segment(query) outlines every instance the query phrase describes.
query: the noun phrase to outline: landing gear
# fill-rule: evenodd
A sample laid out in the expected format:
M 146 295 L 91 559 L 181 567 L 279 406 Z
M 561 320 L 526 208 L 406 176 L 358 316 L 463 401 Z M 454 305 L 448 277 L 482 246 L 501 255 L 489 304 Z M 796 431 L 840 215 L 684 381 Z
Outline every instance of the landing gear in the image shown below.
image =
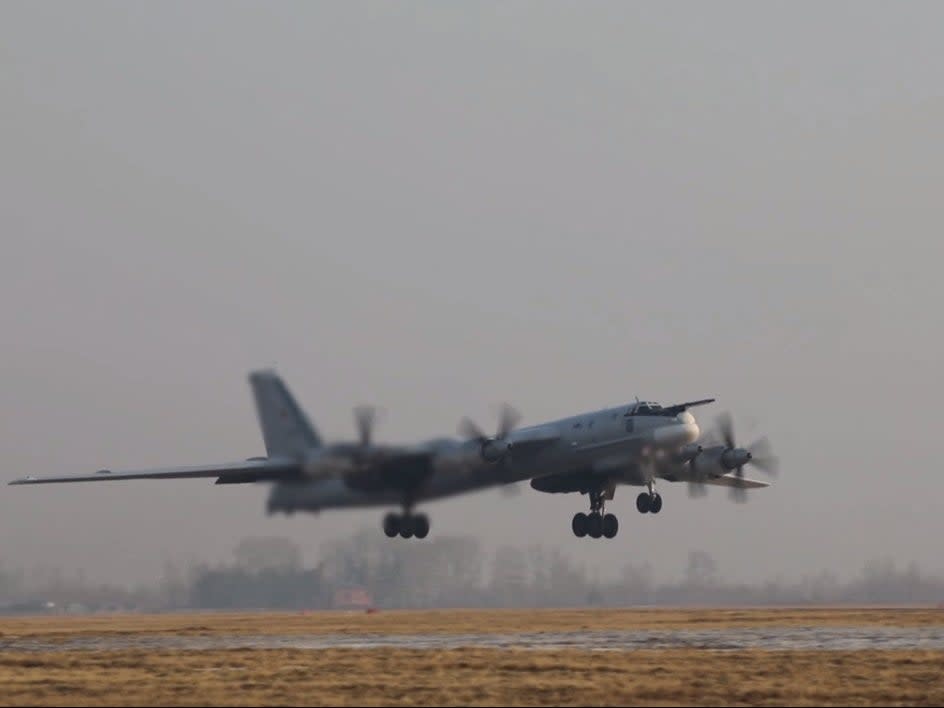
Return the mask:
M 655 514 L 660 512 L 663 506 L 661 495 L 653 492 L 647 493 L 644 492 L 638 495 L 636 502 L 637 510 L 641 513 L 651 513 Z
M 600 490 L 590 491 L 591 514 L 579 513 L 573 517 L 572 526 L 573 533 L 580 538 L 587 536 L 594 538 L 604 537 L 610 539 L 617 535 L 619 526 L 617 518 L 612 514 L 604 513 L 604 496 Z
M 420 514 L 414 515 L 408 512 L 402 515 L 394 513 L 389 513 L 384 517 L 383 524 L 383 529 L 386 536 L 392 538 L 398 535 L 405 539 L 415 537 L 419 539 L 423 539 L 428 535 L 430 528 L 430 523 L 428 517 L 424 514 Z
M 581 512 L 573 516 L 572 527 L 574 535 L 580 538 L 587 536 L 588 524 L 588 515 Z
M 413 533 L 416 538 L 423 539 L 428 535 L 430 528 L 430 523 L 428 517 L 424 514 L 419 514 L 413 517 Z
M 588 519 L 588 535 L 592 538 L 596 539 L 602 537 L 602 520 L 601 515 L 597 512 L 593 512 Z
M 408 539 L 413 537 L 413 521 L 412 517 L 408 515 L 405 515 L 399 518 L 399 534 L 401 538 Z
M 660 512 L 662 508 L 662 497 L 658 493 L 654 493 L 651 500 L 649 509 L 650 513 L 656 514 Z

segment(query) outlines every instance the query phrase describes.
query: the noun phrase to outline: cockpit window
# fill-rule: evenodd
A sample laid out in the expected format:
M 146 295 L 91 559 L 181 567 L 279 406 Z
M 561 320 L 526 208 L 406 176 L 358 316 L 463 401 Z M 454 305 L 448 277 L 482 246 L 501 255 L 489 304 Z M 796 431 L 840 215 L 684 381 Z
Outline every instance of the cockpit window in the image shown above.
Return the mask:
M 672 416 L 674 414 L 664 409 L 660 404 L 653 402 L 638 402 L 630 408 L 625 415 L 630 416 L 638 415 L 645 416 Z

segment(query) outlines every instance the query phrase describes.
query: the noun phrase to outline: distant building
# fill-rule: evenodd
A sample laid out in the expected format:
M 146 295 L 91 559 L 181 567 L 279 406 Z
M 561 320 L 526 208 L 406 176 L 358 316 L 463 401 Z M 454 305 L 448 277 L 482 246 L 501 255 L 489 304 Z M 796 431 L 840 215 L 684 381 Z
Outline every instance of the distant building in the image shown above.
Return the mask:
M 365 587 L 346 587 L 337 589 L 334 594 L 333 605 L 334 609 L 366 609 L 372 607 L 373 601 L 371 594 Z

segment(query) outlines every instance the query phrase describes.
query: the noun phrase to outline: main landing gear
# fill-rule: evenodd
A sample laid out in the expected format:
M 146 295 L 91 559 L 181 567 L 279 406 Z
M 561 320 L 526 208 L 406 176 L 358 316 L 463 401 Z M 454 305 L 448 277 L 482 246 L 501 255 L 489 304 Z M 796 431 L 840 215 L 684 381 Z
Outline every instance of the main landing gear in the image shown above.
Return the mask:
M 637 510 L 641 513 L 650 513 L 657 514 L 662 508 L 662 498 L 658 493 L 652 492 L 645 492 L 638 495 L 636 502 Z
M 598 538 L 602 536 L 608 539 L 612 539 L 617 535 L 619 526 L 617 517 L 609 513 L 604 513 L 604 501 L 603 494 L 600 490 L 590 492 L 591 509 L 590 514 L 578 513 L 573 517 L 572 526 L 573 533 L 578 537 L 590 536 L 592 538 Z
M 392 538 L 398 535 L 405 539 L 413 537 L 423 539 L 429 534 L 430 524 L 428 517 L 424 514 L 414 514 L 406 510 L 402 515 L 391 512 L 384 517 L 383 524 L 383 529 L 386 536 Z

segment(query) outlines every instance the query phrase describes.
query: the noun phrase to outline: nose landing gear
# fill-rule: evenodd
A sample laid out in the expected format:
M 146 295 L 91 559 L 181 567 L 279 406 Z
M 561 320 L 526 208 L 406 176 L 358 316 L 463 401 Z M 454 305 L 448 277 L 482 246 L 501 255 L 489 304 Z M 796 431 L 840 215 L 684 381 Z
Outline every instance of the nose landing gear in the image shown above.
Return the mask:
M 590 491 L 591 510 L 589 514 L 579 513 L 574 516 L 572 522 L 573 533 L 580 538 L 587 536 L 594 538 L 604 537 L 610 540 L 617 535 L 619 526 L 617 517 L 609 513 L 604 513 L 604 498 L 601 490 Z

